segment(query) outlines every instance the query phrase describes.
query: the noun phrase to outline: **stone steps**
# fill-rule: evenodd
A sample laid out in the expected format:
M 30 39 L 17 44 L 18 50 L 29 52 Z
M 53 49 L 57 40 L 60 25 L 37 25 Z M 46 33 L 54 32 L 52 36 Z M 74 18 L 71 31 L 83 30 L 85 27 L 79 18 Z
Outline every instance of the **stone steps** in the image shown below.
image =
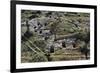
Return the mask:
M 53 61 L 58 61 L 61 60 L 59 61 L 68 60 L 86 60 L 85 55 L 81 54 L 82 53 L 75 49 L 69 49 L 65 50 L 61 50 L 65 52 L 61 53 L 52 53 L 50 57 L 51 57 Z M 88 57 L 89 59 L 89 56 Z

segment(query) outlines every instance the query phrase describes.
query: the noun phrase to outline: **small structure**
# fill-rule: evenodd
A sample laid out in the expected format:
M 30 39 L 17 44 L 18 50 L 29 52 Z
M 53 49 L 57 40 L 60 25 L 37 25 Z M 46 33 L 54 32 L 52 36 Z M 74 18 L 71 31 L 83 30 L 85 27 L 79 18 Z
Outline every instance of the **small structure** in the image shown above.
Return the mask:
M 54 46 L 52 44 L 50 47 L 50 53 L 54 53 Z
M 66 46 L 66 42 L 64 40 L 62 43 L 62 47 L 65 48 Z

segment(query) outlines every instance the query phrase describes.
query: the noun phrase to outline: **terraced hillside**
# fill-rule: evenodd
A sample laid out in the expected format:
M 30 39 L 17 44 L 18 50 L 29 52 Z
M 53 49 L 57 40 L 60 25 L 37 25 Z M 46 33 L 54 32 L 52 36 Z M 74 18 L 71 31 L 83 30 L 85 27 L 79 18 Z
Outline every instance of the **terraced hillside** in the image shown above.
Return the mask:
M 38 11 L 26 10 L 22 10 L 21 13 L 21 48 L 21 61 L 22 63 L 33 62 L 39 62 L 56 61 L 61 61 L 78 60 L 86 60 L 90 59 L 90 14 L 88 13 L 70 12 L 63 12 L 45 11 Z

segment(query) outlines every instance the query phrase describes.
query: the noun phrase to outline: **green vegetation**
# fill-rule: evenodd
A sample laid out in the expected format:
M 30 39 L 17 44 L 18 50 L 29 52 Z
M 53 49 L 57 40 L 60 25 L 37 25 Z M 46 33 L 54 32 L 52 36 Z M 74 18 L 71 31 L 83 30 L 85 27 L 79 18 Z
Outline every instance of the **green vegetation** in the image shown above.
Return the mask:
M 90 59 L 90 24 L 90 14 L 88 13 L 70 12 L 66 12 L 42 11 L 26 10 L 22 10 L 21 13 L 21 38 L 21 61 L 22 63 L 33 62 L 44 62 L 53 61 L 76 60 L 86 60 Z

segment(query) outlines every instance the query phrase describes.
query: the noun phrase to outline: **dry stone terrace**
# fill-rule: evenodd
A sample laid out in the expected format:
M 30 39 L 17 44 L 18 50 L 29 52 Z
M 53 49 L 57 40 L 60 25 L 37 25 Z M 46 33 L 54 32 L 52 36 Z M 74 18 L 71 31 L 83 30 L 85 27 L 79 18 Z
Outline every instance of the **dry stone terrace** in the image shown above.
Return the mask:
M 21 14 L 22 14 L 21 31 L 22 40 L 21 47 L 21 62 L 25 63 L 28 62 L 38 62 L 55 61 L 73 60 L 86 60 L 90 58 L 89 49 L 90 51 L 89 44 L 88 40 L 89 40 L 90 37 L 88 37 L 89 27 L 89 14 L 84 13 L 80 13 L 60 12 L 38 11 L 39 12 L 33 11 L 24 10 Z M 29 15 L 31 17 L 25 17 Z M 26 22 L 25 20 L 26 18 Z M 86 39 L 87 41 L 85 41 Z

